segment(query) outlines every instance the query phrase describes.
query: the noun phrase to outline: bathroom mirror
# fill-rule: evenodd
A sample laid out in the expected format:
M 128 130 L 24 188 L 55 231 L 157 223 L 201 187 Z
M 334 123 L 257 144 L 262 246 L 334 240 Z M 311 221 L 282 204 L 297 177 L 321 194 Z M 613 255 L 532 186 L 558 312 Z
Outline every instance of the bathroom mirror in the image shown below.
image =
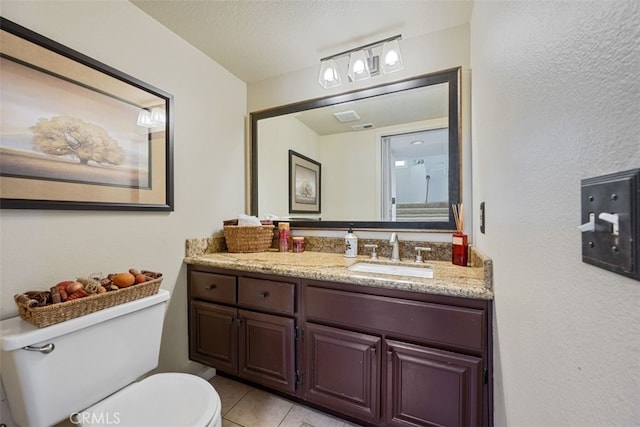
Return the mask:
M 460 154 L 460 67 L 405 80 L 251 113 L 251 213 L 262 218 L 269 216 L 288 221 L 297 228 L 343 228 L 352 222 L 356 228 L 387 229 L 455 230 L 451 204 L 460 202 L 461 175 Z M 295 165 L 290 164 L 288 151 L 293 151 L 320 165 L 313 171 L 300 170 L 306 182 L 297 182 Z M 298 197 L 297 188 L 305 188 L 305 198 L 313 201 L 308 214 L 303 209 L 290 210 L 291 202 Z

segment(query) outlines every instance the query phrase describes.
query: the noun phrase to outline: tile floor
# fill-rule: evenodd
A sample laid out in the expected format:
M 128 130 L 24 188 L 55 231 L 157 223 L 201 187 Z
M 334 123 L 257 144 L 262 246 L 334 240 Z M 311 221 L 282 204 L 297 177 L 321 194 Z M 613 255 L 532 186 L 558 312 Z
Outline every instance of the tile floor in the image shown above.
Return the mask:
M 283 398 L 221 376 L 215 376 L 210 381 L 219 394 L 222 404 L 222 427 L 356 427 L 356 425 L 287 400 Z
M 293 402 L 272 394 L 222 376 L 214 376 L 210 381 L 220 396 L 222 406 L 221 410 L 223 418 L 221 427 L 359 427 L 357 425 Z M 66 420 L 53 427 L 78 427 Z M 10 423 L 7 427 L 13 427 Z

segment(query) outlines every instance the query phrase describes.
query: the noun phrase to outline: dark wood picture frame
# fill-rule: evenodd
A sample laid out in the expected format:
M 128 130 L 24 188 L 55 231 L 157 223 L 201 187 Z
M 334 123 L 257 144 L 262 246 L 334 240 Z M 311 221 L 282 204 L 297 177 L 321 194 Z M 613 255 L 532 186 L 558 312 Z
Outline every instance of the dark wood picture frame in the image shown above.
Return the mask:
M 289 149 L 289 213 L 321 213 L 321 164 L 315 160 Z
M 173 96 L 168 93 L 6 19 L 0 16 L 0 58 L 2 62 L 3 80 L 0 91 L 3 101 L 3 116 L 0 120 L 0 207 L 6 209 L 108 210 L 129 211 L 173 211 Z

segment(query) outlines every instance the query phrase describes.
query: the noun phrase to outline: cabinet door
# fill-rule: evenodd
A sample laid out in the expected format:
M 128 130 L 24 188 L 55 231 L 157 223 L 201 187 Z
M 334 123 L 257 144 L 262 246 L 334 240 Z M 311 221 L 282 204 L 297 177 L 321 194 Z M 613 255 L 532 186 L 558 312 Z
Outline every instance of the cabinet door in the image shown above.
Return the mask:
M 198 301 L 192 301 L 190 312 L 190 359 L 194 360 L 231 374 L 237 374 L 238 327 L 235 321 L 237 309 Z
M 306 367 L 303 382 L 305 386 L 305 398 L 310 401 L 354 417 L 369 423 L 377 423 L 379 416 L 379 403 L 380 399 L 379 388 L 380 355 L 381 339 L 378 337 L 314 324 L 306 322 L 305 329 Z
M 240 334 L 239 361 L 239 376 L 246 379 L 274 388 L 291 393 L 295 392 L 294 319 L 242 310 L 238 310 L 241 323 Z
M 482 359 L 470 356 L 387 340 L 386 345 L 387 360 L 386 365 L 387 374 L 385 419 L 388 425 L 397 426 L 472 426 L 481 425 L 482 391 Z

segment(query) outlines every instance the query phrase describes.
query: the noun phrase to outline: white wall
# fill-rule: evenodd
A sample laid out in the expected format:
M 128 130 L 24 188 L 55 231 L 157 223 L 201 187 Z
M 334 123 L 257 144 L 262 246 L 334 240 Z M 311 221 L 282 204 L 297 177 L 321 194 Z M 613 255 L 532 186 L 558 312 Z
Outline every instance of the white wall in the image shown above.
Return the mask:
M 260 144 L 258 156 L 260 163 L 258 171 L 258 180 L 262 183 L 258 197 L 259 215 L 262 220 L 268 213 L 281 217 L 296 216 L 289 214 L 289 149 L 310 158 L 319 159 L 319 136 L 292 115 L 287 115 L 260 121 Z M 305 217 L 313 216 L 301 214 Z
M 381 136 L 395 132 L 399 133 L 430 128 L 442 120 L 422 121 L 355 132 L 349 132 L 320 136 L 290 114 L 259 121 L 260 138 L 258 178 L 261 183 L 258 202 L 260 218 L 265 218 L 268 213 L 283 217 L 320 217 L 325 220 L 377 221 L 381 219 Z M 288 214 L 288 152 L 289 148 L 321 163 L 321 210 L 322 214 Z M 424 199 L 425 187 L 414 189 L 422 195 L 414 200 Z M 430 196 L 442 199 L 446 194 L 439 194 L 437 190 Z M 423 174 L 420 182 L 424 182 L 424 167 L 420 166 Z M 411 179 L 407 176 L 405 181 Z
M 384 74 L 363 81 L 347 84 L 327 90 L 318 84 L 317 80 L 320 62 L 315 66 L 250 84 L 248 88 L 248 111 L 252 112 L 309 99 L 334 95 L 348 91 L 360 89 L 454 67 L 461 66 L 467 72 L 469 64 L 469 25 L 463 25 L 444 30 L 435 32 L 412 38 L 404 38 L 400 43 L 405 69 L 389 74 Z
M 414 132 L 431 128 L 436 124 L 442 126 L 442 119 L 435 119 L 377 128 L 355 132 L 347 132 L 320 137 L 320 157 L 323 167 L 323 187 L 322 218 L 328 220 L 373 221 L 381 221 L 382 214 L 381 179 L 382 171 L 381 138 L 396 133 Z M 397 186 L 399 192 L 402 182 L 412 181 L 410 176 L 399 178 Z M 426 186 L 416 189 L 424 198 Z M 425 181 L 422 175 L 421 182 Z M 334 171 L 340 171 L 337 175 Z
M 46 289 L 61 280 L 97 272 L 110 273 L 136 266 L 165 273 L 162 287 L 172 292 L 165 324 L 160 368 L 166 370 L 196 370 L 200 365 L 188 364 L 187 347 L 186 269 L 182 262 L 186 238 L 209 236 L 222 228 L 222 220 L 244 211 L 244 127 L 246 112 L 246 85 L 207 57 L 126 1 L 94 2 L 16 2 L 3 0 L 0 7 L 2 16 L 174 95 L 175 104 L 174 175 L 175 211 L 171 213 L 26 210 L 0 210 L 1 241 L 0 308 L 2 318 L 17 315 L 12 295 L 32 289 Z
M 637 1 L 543 2 L 478 1 L 474 6 L 471 24 L 471 61 L 473 77 L 473 198 L 476 213 L 480 202 L 487 202 L 486 235 L 476 230 L 476 245 L 493 258 L 495 297 L 495 422 L 502 426 L 631 426 L 640 423 L 640 283 L 581 262 L 580 209 L 580 179 L 640 167 L 640 5 Z
M 380 216 L 379 195 L 380 186 L 378 180 L 380 166 L 379 143 L 374 130 L 365 131 L 335 134 L 321 137 L 321 159 L 323 166 L 323 185 L 322 218 L 329 220 L 340 220 L 365 221 L 378 220 Z
M 462 142 L 463 186 L 462 194 L 464 202 L 467 206 L 471 206 L 471 160 L 470 137 L 470 115 L 469 30 L 469 24 L 413 38 L 402 39 L 401 46 L 405 69 L 391 74 L 378 76 L 371 79 L 326 90 L 317 83 L 318 65 L 248 85 L 248 111 L 253 112 L 304 100 L 329 96 L 348 91 L 355 90 L 460 66 L 462 67 L 461 91 L 462 95 L 462 127 L 461 138 Z M 450 235 L 439 233 L 400 233 L 400 239 L 440 241 L 450 241 Z M 344 231 L 331 232 L 326 230 L 315 231 L 305 230 L 305 235 L 336 236 L 343 237 Z M 471 227 L 470 212 L 464 223 Z M 247 185 L 247 199 L 249 196 L 249 189 Z M 362 238 L 366 234 L 358 233 Z M 467 233 L 472 234 L 472 228 Z M 387 236 L 387 232 L 381 234 Z M 374 233 L 366 236 L 374 236 Z

